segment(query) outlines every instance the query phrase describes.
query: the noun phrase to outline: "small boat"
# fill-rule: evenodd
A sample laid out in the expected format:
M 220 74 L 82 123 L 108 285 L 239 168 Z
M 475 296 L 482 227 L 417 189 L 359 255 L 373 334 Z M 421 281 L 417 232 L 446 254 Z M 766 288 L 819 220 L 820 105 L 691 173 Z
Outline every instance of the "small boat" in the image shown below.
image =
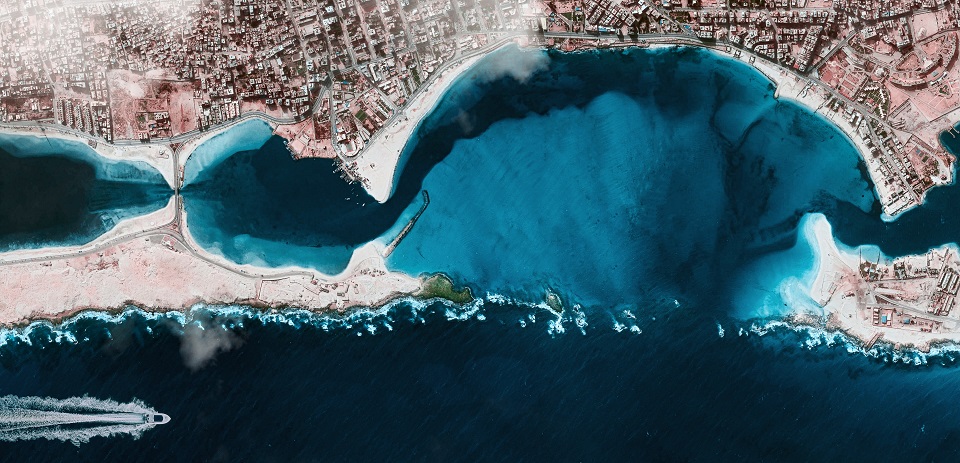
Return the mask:
M 165 424 L 170 421 L 170 417 L 167 415 L 162 413 L 158 413 L 154 414 L 150 413 L 151 414 L 144 414 L 144 422 L 148 424 Z

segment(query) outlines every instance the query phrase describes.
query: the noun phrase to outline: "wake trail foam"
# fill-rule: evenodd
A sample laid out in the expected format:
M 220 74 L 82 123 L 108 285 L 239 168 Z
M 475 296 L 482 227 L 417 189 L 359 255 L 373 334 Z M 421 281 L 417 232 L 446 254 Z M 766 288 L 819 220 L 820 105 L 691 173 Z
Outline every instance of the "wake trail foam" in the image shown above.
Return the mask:
M 23 397 L 9 395 L 0 398 L 0 441 L 9 442 L 40 439 L 68 441 L 78 446 L 89 441 L 92 437 L 108 437 L 125 434 L 137 439 L 147 430 L 162 423 L 155 421 L 155 417 L 163 416 L 165 420 L 169 418 L 136 399 L 127 403 L 120 403 L 112 400 L 91 398 L 86 396 L 63 399 L 57 399 L 46 397 Z

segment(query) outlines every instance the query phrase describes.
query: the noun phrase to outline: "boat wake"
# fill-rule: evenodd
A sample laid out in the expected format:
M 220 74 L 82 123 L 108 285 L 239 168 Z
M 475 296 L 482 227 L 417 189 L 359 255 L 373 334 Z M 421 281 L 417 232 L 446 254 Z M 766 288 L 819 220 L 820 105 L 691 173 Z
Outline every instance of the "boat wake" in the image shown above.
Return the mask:
M 11 396 L 0 397 L 0 441 L 8 442 L 40 439 L 68 441 L 78 446 L 89 441 L 93 437 L 108 437 L 125 434 L 137 439 L 147 430 L 170 421 L 169 416 L 158 412 L 136 399 L 128 403 L 84 397 L 61 399 Z
M 23 350 L 42 349 L 57 345 L 128 343 L 126 336 L 138 332 L 148 336 L 172 335 L 179 338 L 185 366 L 195 371 L 204 368 L 222 353 L 240 347 L 249 335 L 248 330 L 263 326 L 284 326 L 295 330 L 311 329 L 333 334 L 348 334 L 352 336 L 380 336 L 400 328 L 432 323 L 486 323 L 545 331 L 551 338 L 604 335 L 641 336 L 649 332 L 660 315 L 668 316 L 683 305 L 679 300 L 662 298 L 642 308 L 625 306 L 585 308 L 575 303 L 564 304 L 550 303 L 535 295 L 511 296 L 495 293 L 487 293 L 467 304 L 458 304 L 440 299 L 399 298 L 379 308 L 354 309 L 346 314 L 325 314 L 302 309 L 266 310 L 241 305 L 219 306 L 196 305 L 185 311 L 155 312 L 132 307 L 118 313 L 94 311 L 85 312 L 55 324 L 48 321 L 36 321 L 24 327 L 0 328 L 0 359 L 19 356 Z M 868 349 L 842 333 L 776 319 L 711 318 L 709 322 L 715 336 L 727 340 L 765 339 L 781 346 L 798 346 L 805 350 L 844 351 L 848 354 L 860 354 L 883 362 L 917 366 L 933 364 L 960 365 L 960 345 L 936 345 L 928 352 L 900 349 L 881 343 Z M 101 432 L 107 435 L 131 429 L 129 423 L 120 423 L 120 428 L 111 427 L 118 423 L 87 423 L 103 425 Z M 7 414 L 9 399 L 0 402 L 0 416 Z M 1 439 L 9 441 L 7 428 L 0 424 Z M 116 331 L 118 338 L 114 340 L 115 328 L 123 325 L 129 327 Z M 142 409 L 134 413 L 145 413 L 146 407 L 135 402 Z

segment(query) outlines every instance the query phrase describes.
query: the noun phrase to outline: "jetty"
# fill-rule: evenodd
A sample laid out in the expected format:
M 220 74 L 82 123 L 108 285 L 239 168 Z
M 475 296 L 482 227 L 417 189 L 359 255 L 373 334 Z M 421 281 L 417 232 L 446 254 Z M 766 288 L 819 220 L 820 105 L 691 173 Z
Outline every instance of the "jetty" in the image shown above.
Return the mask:
M 428 191 L 423 189 L 422 194 L 424 202 L 418 211 L 408 222 L 401 231 L 384 250 L 383 257 L 387 257 L 392 254 L 392 253 L 400 243 L 410 232 L 418 220 L 427 208 L 430 202 Z
M 864 346 L 864 350 L 869 350 L 883 337 L 883 333 L 881 332 L 877 332 L 872 336 Z

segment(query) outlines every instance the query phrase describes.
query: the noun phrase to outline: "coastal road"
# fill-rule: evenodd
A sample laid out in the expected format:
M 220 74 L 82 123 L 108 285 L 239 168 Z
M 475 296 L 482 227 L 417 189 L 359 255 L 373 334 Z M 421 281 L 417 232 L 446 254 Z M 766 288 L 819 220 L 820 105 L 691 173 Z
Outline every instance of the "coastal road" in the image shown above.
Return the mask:
M 99 241 L 95 240 L 87 245 L 67 251 L 58 251 L 48 255 L 18 258 L 0 255 L 0 267 L 28 263 L 39 263 L 93 254 L 123 243 L 152 236 L 167 236 L 177 241 L 194 257 L 239 275 L 254 278 L 281 278 L 293 276 L 314 276 L 311 272 L 295 271 L 275 273 L 253 273 L 232 265 L 227 265 L 196 250 L 184 237 L 180 231 L 184 228 L 183 217 L 183 199 L 180 193 L 181 183 L 179 172 L 179 148 L 173 150 L 175 215 L 169 222 L 152 228 Z M 487 45 L 456 56 L 442 65 L 409 97 L 408 101 L 412 101 L 427 88 L 445 71 L 463 60 L 488 53 L 520 37 L 530 35 L 526 32 L 504 32 L 498 40 Z M 52 130 L 101 143 L 104 141 L 95 138 L 88 133 L 51 123 L 37 122 L 0 123 L 0 127 L 17 128 L 39 128 L 43 130 Z M 194 131 L 163 139 L 155 139 L 148 142 L 141 142 L 137 140 L 118 140 L 112 144 L 121 146 L 164 145 L 185 142 L 203 133 Z M 277 124 L 295 123 L 293 119 L 276 118 L 260 111 L 252 111 L 232 120 L 206 129 L 211 130 L 236 124 L 245 120 L 257 118 Z M 682 41 L 696 43 L 688 36 L 678 34 L 665 36 L 651 34 L 650 39 Z M 548 37 L 565 37 L 597 39 L 596 35 L 571 33 L 550 33 Z M 391 124 L 402 114 L 398 110 L 383 126 Z M 377 132 L 366 145 L 371 146 L 381 132 Z
M 277 117 L 261 111 L 248 111 L 233 119 L 210 126 L 202 130 L 196 130 L 164 138 L 154 138 L 149 141 L 121 139 L 107 144 L 119 146 L 133 146 L 168 145 L 187 142 L 196 137 L 208 132 L 229 127 L 251 119 L 260 119 L 273 124 L 280 125 L 296 123 L 298 119 L 291 117 Z M 407 102 L 412 101 L 435 81 L 438 76 L 451 67 L 463 60 L 488 53 L 520 37 L 533 36 L 527 31 L 475 31 L 461 35 L 498 34 L 500 38 L 483 47 L 456 54 L 453 58 L 441 64 L 428 78 L 423 84 L 407 97 Z M 43 130 L 51 130 L 98 143 L 107 143 L 102 139 L 85 132 L 61 125 L 51 120 L 42 121 L 0 122 L 0 127 L 15 129 L 39 128 Z M 693 36 L 678 33 L 676 34 L 646 34 L 637 36 L 639 40 L 646 40 L 656 43 L 711 47 Z M 616 35 L 566 32 L 549 32 L 539 35 L 546 38 L 574 38 L 588 40 L 616 38 Z M 380 135 L 382 131 L 378 131 L 373 135 L 364 148 L 348 158 L 355 158 L 364 152 Z M 322 93 L 311 106 L 308 116 L 312 116 L 321 107 L 321 98 L 327 97 Z M 401 116 L 402 107 L 383 123 L 383 128 L 394 122 Z M 622 41 L 622 45 L 639 44 L 631 41 Z
M 125 242 L 150 236 L 165 235 L 179 242 L 192 256 L 242 276 L 254 278 L 280 278 L 302 275 L 314 275 L 308 272 L 252 273 L 231 265 L 226 265 L 199 252 L 191 246 L 179 231 L 183 229 L 182 200 L 180 193 L 179 150 L 172 150 L 174 154 L 175 177 L 174 193 L 176 200 L 175 216 L 170 222 L 160 226 L 99 242 L 95 241 L 87 246 L 67 252 L 60 252 L 44 256 L 15 259 L 0 257 L 0 266 L 36 262 L 43 262 L 96 253 Z M 867 109 L 843 97 L 833 89 L 792 69 L 783 67 L 750 50 L 724 42 L 707 43 L 687 34 L 644 34 L 624 40 L 620 39 L 612 46 L 641 46 L 645 44 L 658 44 L 692 46 L 715 49 L 730 48 L 763 60 L 809 85 L 817 85 L 868 117 L 870 113 Z M 489 53 L 520 37 L 529 36 L 560 39 L 571 38 L 587 40 L 618 39 L 616 35 L 591 33 L 549 32 L 537 35 L 522 31 L 488 31 L 492 33 L 502 34 L 497 40 L 483 47 L 458 54 L 438 67 L 424 83 L 408 97 L 408 102 L 414 100 L 424 91 L 445 71 L 463 60 Z M 120 146 L 166 145 L 186 142 L 208 131 L 228 127 L 250 119 L 259 119 L 275 124 L 287 124 L 296 122 L 295 118 L 279 118 L 260 111 L 249 111 L 234 119 L 210 127 L 202 131 L 193 131 L 163 139 L 154 139 L 149 142 L 134 140 L 117 140 L 112 144 Z M 105 143 L 85 132 L 79 131 L 50 122 L 15 122 L 11 123 L 0 123 L 0 127 L 17 129 L 36 128 L 43 130 L 52 130 L 100 143 Z M 355 158 L 367 150 L 382 134 L 382 130 L 374 134 L 363 149 L 349 159 Z M 401 116 L 402 108 L 384 122 L 385 127 L 395 122 Z M 311 113 L 319 107 L 319 98 L 311 108 Z M 320 98 L 327 98 L 322 92 Z
M 76 250 L 49 255 L 12 259 L 0 259 L 0 267 L 5 266 L 32 263 L 40 263 L 85 256 L 101 252 L 109 248 L 139 239 L 162 236 L 168 237 L 176 241 L 193 257 L 238 275 L 254 279 L 280 279 L 297 276 L 307 276 L 313 279 L 314 273 L 306 271 L 291 271 L 272 273 L 265 273 L 249 272 L 232 265 L 225 264 L 196 251 L 179 232 L 168 228 L 168 225 L 164 225 L 98 242 L 93 242 Z
M 463 54 L 457 54 L 451 59 L 442 64 L 430 75 L 426 81 L 407 97 L 408 104 L 433 84 L 436 79 L 445 71 L 451 67 L 457 65 L 462 61 L 477 56 L 489 53 L 501 47 L 519 37 L 528 36 L 529 34 L 525 32 L 513 31 L 515 32 L 501 32 L 505 35 L 498 40 L 483 47 L 471 50 Z M 349 157 L 345 156 L 341 159 L 355 159 L 367 151 L 368 147 L 373 146 L 375 141 L 379 139 L 384 130 L 381 129 L 372 135 L 363 148 L 353 155 Z M 402 107 L 400 110 L 396 111 L 385 121 L 381 127 L 385 128 L 396 122 L 399 118 L 404 117 Z
M 500 38 L 485 46 L 462 54 L 458 51 L 453 58 L 441 64 L 420 87 L 408 96 L 407 101 L 412 101 L 430 85 L 442 73 L 462 60 L 488 53 L 519 37 L 538 37 L 560 39 L 580 39 L 584 40 L 619 39 L 617 35 L 604 33 L 566 32 L 546 32 L 539 34 L 523 31 L 478 30 L 457 34 L 463 36 L 486 35 L 497 34 Z M 807 75 L 769 60 L 747 48 L 743 48 L 725 41 L 705 42 L 693 35 L 682 33 L 655 33 L 643 34 L 628 38 L 623 38 L 611 45 L 618 46 L 640 45 L 645 42 L 650 43 L 693 46 L 713 49 L 729 46 L 765 61 L 800 78 L 808 79 Z M 155 138 L 146 143 L 136 140 L 114 140 L 111 144 L 121 146 L 137 146 L 158 144 L 166 145 L 186 142 L 203 133 L 228 127 L 250 119 L 259 119 L 278 125 L 296 123 L 298 119 L 291 117 L 277 117 L 261 111 L 247 111 L 236 118 L 213 125 L 201 131 L 197 130 L 165 138 Z M 62 126 L 52 121 L 0 122 L 0 127 L 17 128 L 39 127 L 44 130 L 52 130 L 100 143 L 105 142 L 85 132 Z M 831 88 L 817 81 L 816 83 L 865 115 L 870 114 L 869 110 L 841 96 Z M 374 134 L 363 149 L 348 157 L 341 155 L 341 159 L 353 159 L 365 152 L 381 134 L 382 130 Z M 310 117 L 318 110 L 325 95 L 321 93 L 314 101 L 306 117 Z M 401 116 L 402 108 L 396 111 L 384 122 L 383 128 L 394 122 Z M 834 52 L 847 42 L 848 37 L 838 43 L 830 53 Z M 335 118 L 331 117 L 331 123 L 335 124 Z M 332 127 L 334 134 L 336 128 Z
M 45 255 L 19 258 L 12 258 L 7 255 L 0 255 L 0 267 L 13 265 L 33 263 L 40 263 L 85 256 L 101 252 L 109 248 L 139 239 L 162 236 L 168 237 L 176 241 L 193 257 L 243 277 L 254 279 L 280 279 L 297 276 L 305 276 L 313 278 L 315 273 L 306 271 L 292 271 L 268 273 L 248 272 L 240 266 L 221 262 L 196 250 L 184 237 L 180 231 L 182 217 L 180 213 L 182 209 L 182 196 L 176 194 L 176 215 L 170 222 L 144 230 L 122 235 L 105 240 L 95 240 L 76 249 L 72 249 Z

